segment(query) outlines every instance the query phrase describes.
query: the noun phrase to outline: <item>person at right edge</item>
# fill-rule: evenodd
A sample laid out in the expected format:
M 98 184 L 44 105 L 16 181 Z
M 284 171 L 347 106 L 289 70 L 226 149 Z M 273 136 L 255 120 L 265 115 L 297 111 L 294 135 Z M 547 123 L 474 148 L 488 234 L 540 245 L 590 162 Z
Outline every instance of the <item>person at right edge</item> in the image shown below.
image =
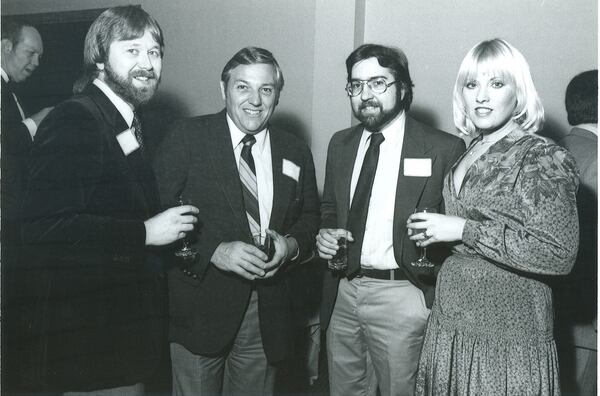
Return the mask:
M 533 134 L 542 127 L 544 111 L 532 80 L 527 62 L 518 50 L 501 38 L 479 43 L 468 52 L 460 67 L 454 89 L 454 122 L 461 132 L 476 135 L 468 149 L 446 177 L 443 190 L 446 214 L 412 214 L 408 223 L 409 230 L 426 229 L 422 233 L 411 232 L 411 238 L 423 247 L 443 241 L 454 243 L 452 255 L 445 260 L 438 275 L 435 298 L 426 332 L 417 375 L 416 395 L 526 395 L 547 396 L 560 394 L 557 350 L 553 335 L 553 316 L 552 293 L 549 282 L 571 270 L 577 253 L 579 230 L 575 197 L 578 185 L 578 171 L 573 157 L 564 149 Z
M 412 395 L 419 355 L 433 296 L 436 268 L 420 268 L 412 264 L 418 258 L 419 250 L 407 237 L 405 222 L 416 206 L 428 206 L 443 210 L 441 189 L 444 176 L 466 147 L 461 139 L 418 122 L 407 114 L 412 100 L 412 83 L 405 54 L 400 49 L 367 43 L 353 51 L 346 60 L 347 82 L 346 90 L 354 115 L 361 123 L 357 126 L 335 133 L 329 144 L 322 206 L 322 224 L 316 241 L 320 258 L 331 259 L 339 247 L 333 233 L 343 228 L 352 234 L 348 248 L 348 269 L 344 271 L 325 271 L 321 317 L 321 329 L 326 329 L 327 352 L 331 396 L 375 395 L 379 387 L 381 396 Z
M 574 77 L 567 86 L 565 97 L 565 104 L 569 124 L 573 126 L 569 134 L 562 138 L 558 143 L 572 153 L 580 170 L 580 184 L 577 196 L 580 232 L 579 249 L 576 262 L 571 273 L 567 278 L 560 281 L 555 289 L 557 338 L 562 392 L 569 395 L 596 395 L 597 387 L 597 281 L 598 264 L 597 257 L 598 225 L 597 202 L 597 132 L 598 96 L 598 70 L 589 70 Z

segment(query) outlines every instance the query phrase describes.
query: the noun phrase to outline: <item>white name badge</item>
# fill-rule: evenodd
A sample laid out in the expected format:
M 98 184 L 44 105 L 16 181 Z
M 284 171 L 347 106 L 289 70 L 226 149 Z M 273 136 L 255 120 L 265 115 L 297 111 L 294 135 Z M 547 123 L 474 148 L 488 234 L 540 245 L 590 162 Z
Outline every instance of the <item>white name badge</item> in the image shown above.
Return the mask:
M 120 146 L 124 154 L 127 156 L 134 151 L 140 148 L 139 144 L 134 134 L 132 129 L 127 129 L 117 135 L 117 139 Z
M 283 159 L 282 166 L 282 173 L 298 182 L 300 173 L 300 167 L 292 162 L 286 159 Z
M 431 158 L 404 158 L 404 176 L 413 177 L 430 177 L 432 173 L 432 163 Z

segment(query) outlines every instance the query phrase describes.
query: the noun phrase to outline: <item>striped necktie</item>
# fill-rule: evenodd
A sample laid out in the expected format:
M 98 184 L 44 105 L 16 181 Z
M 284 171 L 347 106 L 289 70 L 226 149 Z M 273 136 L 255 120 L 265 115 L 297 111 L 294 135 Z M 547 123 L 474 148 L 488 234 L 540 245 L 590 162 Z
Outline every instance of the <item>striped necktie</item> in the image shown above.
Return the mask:
M 256 177 L 255 164 L 252 155 L 251 150 L 256 141 L 255 136 L 247 134 L 242 140 L 243 145 L 239 165 L 239 173 L 242 185 L 243 197 L 246 213 L 250 227 L 251 234 L 259 233 L 261 231 L 260 220 L 260 214 L 258 200 L 257 180 Z
M 134 112 L 134 116 L 132 124 L 132 128 L 137 141 L 142 151 L 144 150 L 144 143 L 142 131 L 141 124 L 140 120 L 136 112 Z

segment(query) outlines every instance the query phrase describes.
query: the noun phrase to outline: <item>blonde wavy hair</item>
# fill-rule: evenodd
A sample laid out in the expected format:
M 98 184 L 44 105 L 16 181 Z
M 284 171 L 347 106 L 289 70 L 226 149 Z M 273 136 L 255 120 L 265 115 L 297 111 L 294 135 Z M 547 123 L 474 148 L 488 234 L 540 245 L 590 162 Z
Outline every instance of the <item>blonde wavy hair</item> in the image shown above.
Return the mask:
M 503 39 L 496 38 L 491 40 L 482 41 L 476 45 L 467 53 L 460 66 L 453 93 L 453 112 L 455 126 L 463 133 L 469 135 L 474 133 L 477 129 L 467 115 L 463 92 L 464 88 L 469 81 L 475 78 L 478 71 L 484 71 L 492 75 L 504 78 L 514 86 L 516 95 L 516 105 L 512 119 L 525 131 L 533 133 L 542 128 L 544 120 L 544 110 L 531 76 L 529 66 L 523 55 L 514 47 Z

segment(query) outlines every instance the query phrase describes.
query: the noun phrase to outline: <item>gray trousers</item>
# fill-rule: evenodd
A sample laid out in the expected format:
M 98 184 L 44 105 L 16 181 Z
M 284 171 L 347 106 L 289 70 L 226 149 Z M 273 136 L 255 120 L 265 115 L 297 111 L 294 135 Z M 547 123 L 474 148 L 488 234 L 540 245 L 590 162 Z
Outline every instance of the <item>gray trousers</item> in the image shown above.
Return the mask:
M 346 396 L 350 395 L 375 396 L 378 387 L 382 396 L 413 395 L 417 368 L 426 325 L 430 310 L 426 307 L 423 292 L 406 280 L 382 280 L 365 277 L 356 278 L 350 281 L 344 278 L 340 280 L 337 298 L 327 333 L 327 350 L 330 386 L 330 395 L 335 396 Z
M 258 294 L 253 290 L 249 304 L 240 328 L 231 348 L 222 356 L 210 357 L 193 354 L 184 347 L 176 343 L 171 343 L 170 347 L 172 364 L 173 384 L 173 396 L 260 395 L 268 396 L 273 394 L 276 371 L 274 367 L 268 364 L 264 351 L 259 327 L 258 306 Z

